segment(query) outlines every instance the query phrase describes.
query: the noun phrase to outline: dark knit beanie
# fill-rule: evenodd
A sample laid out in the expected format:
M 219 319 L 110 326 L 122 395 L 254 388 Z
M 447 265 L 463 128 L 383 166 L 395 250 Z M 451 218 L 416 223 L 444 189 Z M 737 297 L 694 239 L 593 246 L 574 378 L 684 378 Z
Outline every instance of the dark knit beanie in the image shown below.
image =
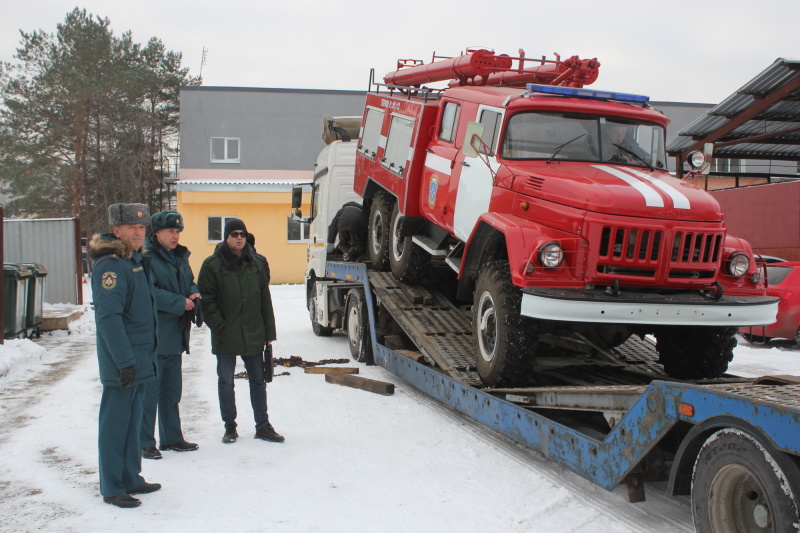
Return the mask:
M 226 222 L 224 230 L 224 240 L 228 240 L 227 239 L 231 232 L 239 230 L 243 231 L 247 233 L 246 227 L 243 221 L 239 219 L 231 219 Z

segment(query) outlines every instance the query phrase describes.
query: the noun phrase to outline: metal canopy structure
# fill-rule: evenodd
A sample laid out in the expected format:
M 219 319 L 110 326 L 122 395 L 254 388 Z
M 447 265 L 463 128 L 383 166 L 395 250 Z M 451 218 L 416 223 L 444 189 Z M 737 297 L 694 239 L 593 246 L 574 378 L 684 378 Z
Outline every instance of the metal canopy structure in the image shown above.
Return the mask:
M 667 148 L 669 155 L 677 157 L 676 168 L 681 169 L 688 154 L 694 150 L 702 150 L 704 143 L 714 143 L 714 158 L 780 161 L 800 161 L 800 61 L 779 58 L 765 70 L 719 104 L 679 132 L 677 137 Z

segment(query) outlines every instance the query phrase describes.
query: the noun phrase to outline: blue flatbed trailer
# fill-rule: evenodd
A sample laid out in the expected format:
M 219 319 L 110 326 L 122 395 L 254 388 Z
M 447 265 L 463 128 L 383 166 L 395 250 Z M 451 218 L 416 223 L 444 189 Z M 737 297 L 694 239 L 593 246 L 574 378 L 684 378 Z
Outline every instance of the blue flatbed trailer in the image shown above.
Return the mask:
M 800 377 L 776 376 L 757 379 L 731 379 L 701 384 L 658 379 L 639 385 L 556 386 L 525 389 L 482 389 L 467 377 L 456 379 L 434 367 L 423 364 L 387 346 L 380 334 L 378 312 L 387 313 L 393 290 L 375 294 L 377 275 L 360 263 L 327 262 L 325 275 L 329 283 L 340 283 L 363 299 L 364 314 L 350 313 L 343 327 L 354 343 L 353 332 L 360 330 L 351 323 L 360 317 L 372 359 L 410 385 L 471 418 L 540 453 L 609 491 L 624 482 L 631 501 L 644 501 L 644 480 L 661 469 L 668 474 L 668 492 L 674 495 L 690 495 L 697 531 L 800 531 L 800 394 Z M 604 413 L 608 427 L 598 429 L 598 413 Z M 419 309 L 412 306 L 407 313 L 419 319 Z

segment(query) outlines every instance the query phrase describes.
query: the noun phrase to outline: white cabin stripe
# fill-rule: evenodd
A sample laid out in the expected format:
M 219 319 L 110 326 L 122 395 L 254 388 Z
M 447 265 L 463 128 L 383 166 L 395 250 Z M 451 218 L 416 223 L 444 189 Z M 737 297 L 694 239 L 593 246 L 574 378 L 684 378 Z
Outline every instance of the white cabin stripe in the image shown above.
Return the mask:
M 635 177 L 616 168 L 603 165 L 593 165 L 593 167 L 613 175 L 624 181 L 641 193 L 645 200 L 646 206 L 655 207 L 664 207 L 664 201 L 661 195 L 649 186 Z
M 661 180 L 653 177 L 643 172 L 632 169 L 624 169 L 627 171 L 651 183 L 670 197 L 673 203 L 674 208 L 679 209 L 690 209 L 691 207 L 689 199 L 678 190 Z
M 435 171 L 449 176 L 451 173 L 451 160 L 445 158 L 432 153 L 428 153 L 426 157 L 425 166 Z

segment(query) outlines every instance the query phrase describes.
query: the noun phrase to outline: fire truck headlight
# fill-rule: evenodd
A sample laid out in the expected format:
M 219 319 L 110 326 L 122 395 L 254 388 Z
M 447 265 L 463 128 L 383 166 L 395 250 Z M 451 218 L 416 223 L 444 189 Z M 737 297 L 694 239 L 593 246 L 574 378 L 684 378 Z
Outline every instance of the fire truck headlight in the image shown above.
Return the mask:
M 739 252 L 735 252 L 728 258 L 727 265 L 727 270 L 730 275 L 739 277 L 743 276 L 747 273 L 750 263 L 750 258 L 745 253 Z
M 549 242 L 540 246 L 537 254 L 539 263 L 545 267 L 551 267 L 549 268 L 558 267 L 563 262 L 564 256 L 563 248 L 556 242 Z

